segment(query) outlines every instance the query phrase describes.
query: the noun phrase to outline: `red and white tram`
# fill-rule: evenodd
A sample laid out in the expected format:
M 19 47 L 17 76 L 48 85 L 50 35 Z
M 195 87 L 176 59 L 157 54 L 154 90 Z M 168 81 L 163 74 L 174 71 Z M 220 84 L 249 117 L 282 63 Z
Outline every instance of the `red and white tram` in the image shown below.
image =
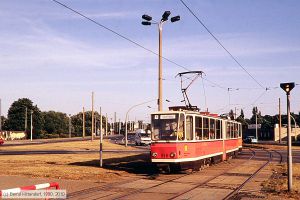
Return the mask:
M 167 166 L 171 170 L 178 170 L 185 166 L 195 165 L 199 167 L 204 164 L 213 161 L 214 159 L 225 160 L 230 156 L 236 153 L 242 148 L 242 127 L 240 122 L 222 118 L 215 114 L 210 114 L 207 112 L 200 112 L 193 110 L 189 110 L 184 107 L 171 107 L 170 111 L 162 112 L 156 112 L 151 114 L 152 133 L 151 138 L 151 161 L 161 166 Z

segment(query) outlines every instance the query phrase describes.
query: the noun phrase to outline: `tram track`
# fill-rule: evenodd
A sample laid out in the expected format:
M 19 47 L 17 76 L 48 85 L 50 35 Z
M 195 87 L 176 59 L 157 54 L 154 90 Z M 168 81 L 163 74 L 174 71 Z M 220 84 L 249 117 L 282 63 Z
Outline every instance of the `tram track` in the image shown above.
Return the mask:
M 243 189 L 245 185 L 249 183 L 253 178 L 267 166 L 268 166 L 271 161 L 272 161 L 274 157 L 272 153 L 273 152 L 277 153 L 280 157 L 279 161 L 277 162 L 282 163 L 282 154 L 279 152 L 275 150 L 269 150 L 271 151 L 262 148 L 261 150 L 267 151 L 269 155 L 269 159 L 262 165 L 247 179 L 238 187 L 226 196 L 223 200 L 238 199 L 239 192 Z
M 216 172 L 217 173 L 200 183 L 196 184 L 190 184 L 192 187 L 179 193 L 175 193 L 166 199 L 181 199 L 190 192 L 196 189 L 205 188 L 217 189 L 223 187 L 223 189 L 232 190 L 224 199 L 235 199 L 239 194 L 239 193 L 244 187 L 249 182 L 263 169 L 271 162 L 273 158 L 273 154 L 280 155 L 276 157 L 278 162 L 282 162 L 282 156 L 279 152 L 272 150 L 258 149 L 254 149 L 250 148 L 240 154 L 239 159 L 247 159 L 242 162 L 240 161 L 236 163 L 231 162 L 232 166 L 227 166 L 223 169 L 224 166 L 220 165 L 220 168 L 215 168 Z M 76 192 L 71 193 L 68 195 L 68 199 L 102 199 L 100 198 L 111 199 L 127 199 L 143 193 L 145 194 L 149 193 L 150 189 L 154 190 L 157 188 L 165 187 L 171 183 L 185 183 L 181 181 L 185 178 L 184 177 L 192 175 L 198 172 L 191 172 L 183 174 L 174 174 L 170 175 L 164 174 L 153 174 L 142 178 L 140 177 L 128 179 L 121 182 L 90 188 Z M 247 179 L 237 186 L 227 185 L 219 186 L 221 185 L 214 185 L 213 181 L 223 176 L 229 177 L 230 176 L 238 176 L 238 173 L 230 172 L 231 170 L 236 169 L 241 166 L 252 160 L 256 161 L 256 165 L 261 161 L 262 157 L 265 157 L 268 156 L 268 160 L 265 162 L 257 169 L 254 172 L 241 174 L 243 176 L 249 176 Z M 145 181 L 150 180 L 157 181 L 156 183 L 148 187 L 140 188 L 128 188 L 121 186 L 137 181 L 141 181 L 143 180 Z M 99 198 L 99 193 L 103 195 Z M 214 166 L 218 166 L 218 164 Z M 216 171 L 220 170 L 219 172 Z
M 168 180 L 161 183 L 145 189 L 140 189 L 130 193 L 120 196 L 114 199 L 119 199 L 119 200 L 130 196 L 134 194 L 140 193 L 146 190 L 152 189 L 153 188 L 158 187 L 171 182 L 175 182 L 180 179 L 190 175 L 194 173 L 192 172 L 193 173 L 189 173 L 173 178 Z M 210 178 L 198 185 L 190 189 L 185 191 L 182 193 L 178 194 L 175 196 L 168 199 L 174 199 L 179 196 L 193 190 L 194 189 L 198 187 L 206 184 L 212 180 L 213 180 L 223 174 L 230 170 L 229 168 L 226 172 L 222 172 Z M 246 162 L 249 160 L 251 160 L 255 155 L 255 151 L 248 149 L 253 153 L 251 153 L 252 155 Z M 241 164 L 239 162 L 236 167 Z M 156 175 L 160 176 L 159 174 Z
M 207 184 L 218 177 L 227 173 L 231 170 L 233 169 L 231 168 L 229 169 L 228 169 L 212 177 L 201 183 L 196 185 L 188 190 L 187 190 L 176 195 L 171 198 L 168 199 L 170 200 L 175 199 L 185 194 L 186 194 L 199 187 L 207 185 Z M 253 150 L 249 148 L 249 150 L 252 152 L 252 156 L 246 161 L 244 162 L 248 162 L 248 161 L 253 159 L 254 158 L 256 154 Z

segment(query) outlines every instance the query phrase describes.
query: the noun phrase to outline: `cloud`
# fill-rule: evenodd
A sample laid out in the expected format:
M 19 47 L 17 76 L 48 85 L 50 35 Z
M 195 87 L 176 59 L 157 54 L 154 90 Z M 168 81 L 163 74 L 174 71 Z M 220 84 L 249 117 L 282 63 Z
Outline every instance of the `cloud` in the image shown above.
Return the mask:
M 2 49 L 0 56 L 2 57 L 1 68 L 12 68 L 19 69 L 24 68 L 24 66 L 31 68 L 40 68 L 59 65 L 65 68 L 80 68 L 91 69 L 95 68 L 124 69 L 133 68 L 139 66 L 143 61 L 147 60 L 148 55 L 134 46 L 126 45 L 115 47 L 115 46 L 106 44 L 102 45 L 85 43 L 75 38 L 57 32 L 44 24 L 40 22 L 36 23 L 30 20 L 23 19 L 22 22 L 28 32 L 26 35 L 21 35 L 17 33 L 0 32 L 0 42 Z

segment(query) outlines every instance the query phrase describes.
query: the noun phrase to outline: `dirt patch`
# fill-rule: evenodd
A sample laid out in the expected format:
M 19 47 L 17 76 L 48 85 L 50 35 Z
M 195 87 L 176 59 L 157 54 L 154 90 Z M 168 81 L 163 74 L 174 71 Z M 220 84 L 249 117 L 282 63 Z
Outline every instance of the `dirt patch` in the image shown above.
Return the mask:
M 130 147 L 125 148 L 124 146 L 108 143 L 110 142 L 104 141 L 104 149 L 116 149 L 121 151 L 114 153 L 103 153 L 103 168 L 99 168 L 99 153 L 79 154 L 46 154 L 42 155 L 37 154 L 27 155 L 0 155 L 0 175 L 18 175 L 32 177 L 48 177 L 61 179 L 82 180 L 96 180 L 102 182 L 113 182 L 129 176 L 146 175 L 154 173 L 150 162 L 149 154 L 133 153 L 135 152 L 125 153 L 121 150 L 130 150 L 136 148 Z M 99 150 L 99 141 L 81 141 L 79 142 L 74 142 L 51 144 L 16 146 L 1 148 L 2 151 L 15 151 L 38 150 L 71 150 L 86 149 Z
M 267 193 L 269 193 L 273 196 L 274 195 L 282 197 L 282 199 L 289 198 L 296 199 L 300 199 L 300 164 L 296 163 L 293 163 L 293 190 L 290 194 L 288 191 L 287 182 L 288 179 L 287 174 L 287 165 L 285 164 L 270 164 L 269 168 L 273 171 L 272 175 L 269 180 L 265 181 L 263 184 L 263 191 Z

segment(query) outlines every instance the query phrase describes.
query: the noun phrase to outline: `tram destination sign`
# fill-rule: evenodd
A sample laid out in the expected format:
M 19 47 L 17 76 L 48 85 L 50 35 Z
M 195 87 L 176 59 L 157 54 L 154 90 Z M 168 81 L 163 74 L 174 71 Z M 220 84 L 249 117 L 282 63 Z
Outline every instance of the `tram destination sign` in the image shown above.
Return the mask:
M 160 115 L 160 119 L 176 119 L 176 115 Z

